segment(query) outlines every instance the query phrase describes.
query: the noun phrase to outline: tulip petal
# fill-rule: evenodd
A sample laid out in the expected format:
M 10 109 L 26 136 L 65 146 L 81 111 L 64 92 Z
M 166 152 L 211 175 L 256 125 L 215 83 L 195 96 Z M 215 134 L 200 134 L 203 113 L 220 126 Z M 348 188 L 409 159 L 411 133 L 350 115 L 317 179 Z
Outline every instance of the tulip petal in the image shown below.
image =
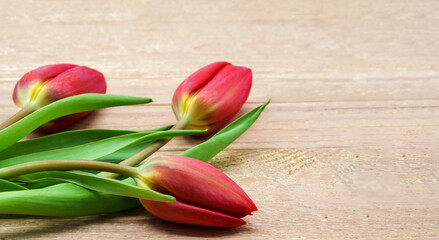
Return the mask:
M 51 100 L 54 101 L 64 98 L 80 94 L 89 93 L 105 93 L 107 88 L 104 76 L 100 72 L 90 68 L 84 66 L 80 66 L 68 70 L 60 74 L 47 83 L 48 89 L 48 94 Z
M 236 216 L 244 216 L 250 214 L 257 209 L 254 203 L 242 189 L 232 180 L 223 173 L 211 165 L 195 159 L 179 156 L 170 155 L 172 156 L 162 156 L 147 162 L 140 170 L 142 175 L 148 182 L 153 184 L 151 188 L 160 191 L 157 187 L 164 189 L 183 201 L 196 204 L 205 208 Z
M 196 95 L 196 104 L 203 106 L 215 106 L 210 116 L 211 121 L 206 124 L 210 124 L 226 119 L 228 119 L 224 122 L 228 122 L 241 108 L 249 96 L 252 84 L 252 73 L 250 69 L 245 67 L 240 67 L 229 65 L 221 69 L 210 82 L 203 87 Z
M 172 108 L 174 113 L 178 120 L 189 117 L 192 125 L 196 121 L 193 116 L 191 117 L 187 116 L 188 112 L 190 108 L 194 108 L 192 102 L 197 92 L 209 82 L 222 68 L 231 64 L 227 62 L 215 62 L 204 67 L 192 74 L 180 84 L 174 93 L 172 103 Z M 196 129 L 205 129 L 203 128 L 193 128 Z
M 215 62 L 204 67 L 200 69 L 192 74 L 185 80 L 179 85 L 175 92 L 173 98 L 176 103 L 180 97 L 181 97 L 183 93 L 189 95 L 193 94 L 205 85 L 224 67 L 231 64 L 227 62 Z
M 20 92 L 27 92 L 28 87 L 33 85 L 33 83 L 38 82 L 45 82 L 70 69 L 77 67 L 77 65 L 73 64 L 54 64 L 52 65 L 48 65 L 40 67 L 25 74 L 17 83 L 14 89 L 13 95 L 13 99 L 17 106 L 23 106 L 27 104 L 21 101 L 23 100 L 19 98 Z M 22 95 L 27 93 L 21 93 Z
M 78 65 L 72 64 L 51 64 L 53 65 L 48 65 L 40 67 L 27 73 L 17 82 L 18 86 L 25 86 L 34 81 L 45 81 L 49 80 L 66 71 L 73 68 L 78 67 Z
M 190 205 L 179 201 L 169 202 L 161 202 L 141 199 L 142 205 L 152 214 L 164 220 L 177 223 L 184 224 L 206 226 L 229 228 L 238 227 L 247 223 L 242 219 L 206 209 L 201 208 L 197 206 Z

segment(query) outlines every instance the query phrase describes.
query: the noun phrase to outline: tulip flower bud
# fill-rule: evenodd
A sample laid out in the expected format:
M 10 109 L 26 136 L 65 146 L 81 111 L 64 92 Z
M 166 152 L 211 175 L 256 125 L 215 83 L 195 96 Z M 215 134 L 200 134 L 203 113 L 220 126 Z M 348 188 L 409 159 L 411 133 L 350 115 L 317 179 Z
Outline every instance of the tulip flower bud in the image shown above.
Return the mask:
M 247 99 L 251 89 L 252 81 L 252 73 L 250 69 L 245 67 L 238 67 L 226 62 L 216 62 L 202 68 L 191 75 L 179 85 L 174 94 L 172 102 L 173 111 L 177 119 L 187 123 L 186 129 L 193 129 L 208 130 L 204 134 L 209 134 L 220 129 L 237 114 Z
M 162 156 L 147 162 L 139 168 L 142 179 L 136 181 L 138 185 L 144 187 L 160 192 L 174 196 L 177 200 L 173 202 L 164 202 L 141 199 L 142 205 L 152 214 L 162 219 L 173 222 L 183 224 L 196 225 L 220 227 L 237 227 L 247 223 L 241 218 L 258 209 L 253 202 L 243 190 L 232 180 L 219 170 L 207 163 L 191 158 L 171 155 L 169 156 Z
M 87 93 L 106 93 L 106 84 L 104 76 L 99 71 L 83 66 L 79 66 L 72 64 L 55 64 L 41 67 L 26 73 L 16 84 L 13 94 L 13 99 L 16 105 L 24 109 L 31 111 L 35 110 L 60 99 L 76 95 Z M 56 119 L 40 127 L 39 130 L 48 131 L 56 131 L 69 126 L 91 112 L 84 112 L 70 115 Z

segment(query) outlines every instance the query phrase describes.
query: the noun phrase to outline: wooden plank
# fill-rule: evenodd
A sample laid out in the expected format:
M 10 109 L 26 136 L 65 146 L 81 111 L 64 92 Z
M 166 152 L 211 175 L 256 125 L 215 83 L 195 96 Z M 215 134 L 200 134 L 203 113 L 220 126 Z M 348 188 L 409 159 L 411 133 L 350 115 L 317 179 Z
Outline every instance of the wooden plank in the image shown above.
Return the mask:
M 39 66 L 56 62 L 71 62 L 88 65 L 102 71 L 109 80 L 109 92 L 117 94 L 131 93 L 136 95 L 153 97 L 157 103 L 169 103 L 170 95 L 177 84 L 199 67 L 216 60 L 227 60 L 236 64 L 248 66 L 254 70 L 255 82 L 250 101 L 263 101 L 268 98 L 281 102 L 383 100 L 414 99 L 435 99 L 439 90 L 438 71 L 439 42 L 436 33 L 438 14 L 436 1 L 425 1 L 414 3 L 369 1 L 353 3 L 349 1 L 331 1 L 322 5 L 311 3 L 285 3 L 278 1 L 268 4 L 260 0 L 249 7 L 243 0 L 233 4 L 216 4 L 215 10 L 205 4 L 172 3 L 164 11 L 160 4 L 151 2 L 138 2 L 130 4 L 115 0 L 111 5 L 97 0 L 92 5 L 69 3 L 74 6 L 42 1 L 22 4 L 5 1 L 0 4 L 2 15 L 3 53 L 0 57 L 0 81 L 10 83 L 2 86 L 1 96 L 9 94 L 14 82 L 27 71 Z M 106 5 L 106 10 L 98 10 L 99 4 Z M 70 33 L 76 34 L 73 40 Z
M 438 111 L 439 101 L 429 101 L 423 102 L 411 101 L 403 105 L 399 102 L 379 102 L 375 104 L 353 103 L 355 104 L 343 103 L 323 104 L 319 103 L 301 104 L 271 104 L 252 128 L 228 148 L 233 149 L 288 148 L 312 148 L 343 147 L 348 148 L 369 147 L 405 149 L 409 150 L 413 148 L 434 149 L 439 146 L 438 139 L 434 137 L 439 135 L 439 115 Z M 148 106 L 124 107 L 100 111 L 92 115 L 70 129 L 94 128 L 129 129 L 138 130 L 155 128 L 161 126 L 175 123 L 175 119 L 169 106 L 150 105 Z M 166 146 L 166 150 L 184 150 L 204 140 L 203 139 L 177 138 Z M 243 111 L 247 111 L 256 106 L 255 104 L 248 104 Z M 31 137 L 42 136 L 33 133 Z
M 229 148 L 234 149 L 291 148 L 328 148 L 332 147 L 355 148 L 404 149 L 408 151 L 414 148 L 419 148 L 431 150 L 439 147 L 439 141 L 436 136 L 439 136 L 439 100 L 412 101 L 331 102 L 319 103 L 270 103 L 257 122 Z M 169 105 L 150 104 L 143 106 L 120 107 L 112 109 L 106 109 L 95 113 L 70 129 L 96 128 L 125 129 L 141 130 L 156 128 L 164 125 L 175 124 L 176 120 Z M 175 138 L 165 149 L 170 150 L 184 150 L 204 140 L 201 139 L 186 138 Z M 243 114 L 259 104 L 247 104 L 240 113 Z M 40 136 L 34 133 L 31 137 Z M 6 119 L 6 115 L 0 114 L 2 116 Z

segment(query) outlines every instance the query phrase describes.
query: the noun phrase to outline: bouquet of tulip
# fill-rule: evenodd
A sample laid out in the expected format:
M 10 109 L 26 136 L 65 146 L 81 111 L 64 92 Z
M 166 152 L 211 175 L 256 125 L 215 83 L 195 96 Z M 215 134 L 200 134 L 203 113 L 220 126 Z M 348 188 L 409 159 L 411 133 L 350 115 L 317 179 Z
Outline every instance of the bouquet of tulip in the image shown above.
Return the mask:
M 96 70 L 87 67 L 70 64 L 58 64 L 41 67 L 26 74 L 17 82 L 13 95 L 14 102 L 23 109 L 0 125 L 0 214 L 15 214 L 69 217 L 118 212 L 141 205 L 152 214 L 164 220 L 184 224 L 220 227 L 237 227 L 247 223 L 241 219 L 258 209 L 246 193 L 231 179 L 207 162 L 234 141 L 254 123 L 269 102 L 254 109 L 227 125 L 239 111 L 249 96 L 252 82 L 251 69 L 235 66 L 226 62 L 216 62 L 201 68 L 182 82 L 175 92 L 172 101 L 172 108 L 177 119 L 176 125 L 152 130 L 134 131 L 124 130 L 90 129 L 63 132 L 25 141 L 19 141 L 34 130 L 50 133 L 64 129 L 78 121 L 93 110 L 110 107 L 148 103 L 152 99 L 104 94 L 107 90 L 104 76 Z M 147 159 L 174 137 L 186 135 L 211 136 L 206 141 L 180 154 Z

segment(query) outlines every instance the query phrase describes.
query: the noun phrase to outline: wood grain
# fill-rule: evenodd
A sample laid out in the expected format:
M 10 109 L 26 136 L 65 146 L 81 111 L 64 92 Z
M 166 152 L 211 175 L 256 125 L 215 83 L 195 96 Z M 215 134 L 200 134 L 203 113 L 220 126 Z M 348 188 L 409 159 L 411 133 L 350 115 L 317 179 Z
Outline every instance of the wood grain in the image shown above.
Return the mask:
M 280 1 L 102 1 L 11 1 L 0 1 L 0 122 L 18 110 L 10 98 L 14 84 L 25 72 L 42 65 L 61 62 L 71 62 L 96 68 L 103 72 L 109 83 L 109 93 L 151 97 L 155 102 L 144 106 L 122 107 L 98 111 L 71 128 L 147 129 L 175 123 L 169 103 L 174 90 L 183 79 L 200 67 L 214 61 L 225 60 L 252 68 L 254 79 L 252 91 L 243 113 L 271 98 L 272 102 L 251 129 L 211 162 L 245 188 L 260 210 L 246 219 L 249 223 L 245 227 L 229 230 L 183 226 L 164 222 L 155 218 L 140 208 L 117 214 L 74 218 L 53 218 L 6 216 L 0 217 L 0 239 L 101 239 L 180 238 L 310 239 L 439 239 L 439 97 L 439 3 L 435 1 Z M 199 143 L 200 139 L 176 138 L 157 154 L 177 153 Z M 32 133 L 28 138 L 40 136 Z

